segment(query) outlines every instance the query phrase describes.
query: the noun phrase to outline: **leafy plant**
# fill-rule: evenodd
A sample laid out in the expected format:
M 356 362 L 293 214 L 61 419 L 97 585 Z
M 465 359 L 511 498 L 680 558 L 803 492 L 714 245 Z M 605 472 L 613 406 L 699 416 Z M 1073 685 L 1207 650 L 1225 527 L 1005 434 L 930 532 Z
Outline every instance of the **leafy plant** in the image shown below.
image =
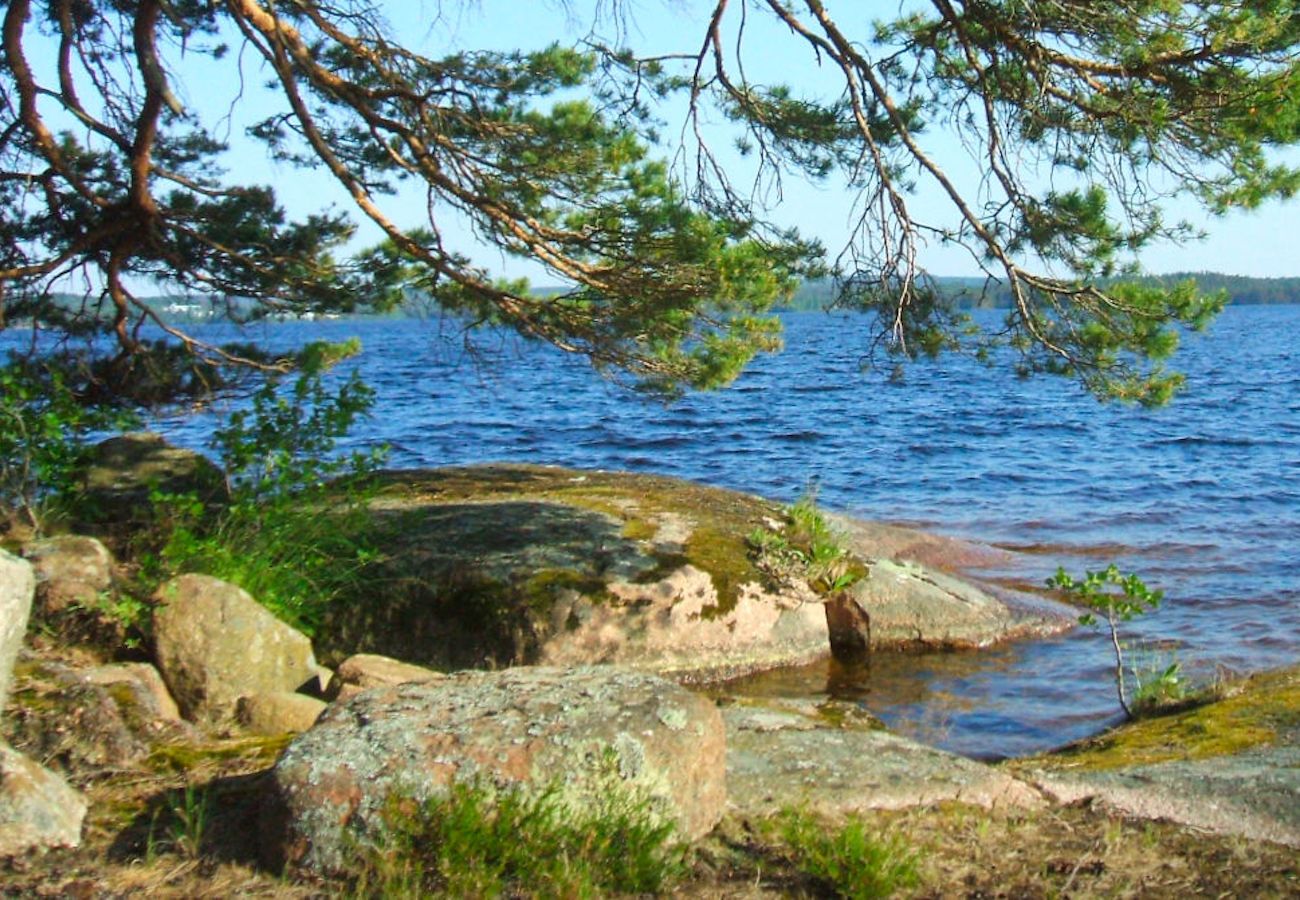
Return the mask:
M 356 848 L 354 892 L 359 896 L 393 897 L 454 896 L 520 896 L 595 897 L 613 894 L 661 892 L 684 873 L 684 848 L 673 841 L 673 826 L 654 817 L 647 802 L 621 791 L 600 792 L 590 807 L 573 809 L 564 799 L 558 782 L 538 792 L 515 788 L 498 791 L 483 783 L 456 783 L 448 795 L 417 804 L 395 800 L 388 807 L 383 835 L 375 845 Z
M 370 478 L 384 457 L 383 448 L 340 456 L 333 454 L 337 443 L 370 408 L 374 393 L 354 374 L 333 392 L 326 388 L 323 375 L 331 364 L 360 350 L 358 342 L 340 345 L 312 344 L 304 351 L 301 371 L 286 389 L 269 380 L 252 397 L 249 409 L 234 412 L 225 425 L 214 431 L 213 443 L 227 472 L 231 500 L 214 513 L 192 495 L 156 497 L 168 536 L 154 568 L 159 576 L 171 571 L 196 571 L 219 577 L 243 587 L 282 619 L 310 633 L 326 607 L 345 591 L 358 588 L 361 570 L 379 556 L 366 503 L 371 495 Z
M 211 794 L 207 790 L 192 786 L 187 786 L 183 789 L 168 791 L 161 806 L 155 810 L 145 842 L 145 858 L 147 862 L 152 862 L 160 849 L 168 849 L 190 859 L 196 859 L 200 854 L 211 813 Z M 158 833 L 159 819 L 166 815 L 166 833 L 160 840 Z
M 755 529 L 745 538 L 756 554 L 758 566 L 779 582 L 802 579 L 820 593 L 831 594 L 848 589 L 865 574 L 863 567 L 854 560 L 842 540 L 817 506 L 815 491 L 810 490 L 786 510 L 787 522 L 784 527 Z
M 87 437 L 97 431 L 126 427 L 137 419 L 130 411 L 99 405 L 84 405 L 68 385 L 65 374 L 54 367 L 47 368 L 34 363 L 13 359 L 0 369 L 0 515 L 12 525 L 21 522 L 40 532 L 53 506 L 74 499 L 78 488 L 75 475 L 89 453 Z
M 786 808 L 769 824 L 786 848 L 795 867 L 808 876 L 825 885 L 834 896 L 860 900 L 890 896 L 902 889 L 915 886 L 919 880 L 916 854 L 896 835 L 873 835 L 860 817 L 852 816 L 838 829 L 830 829 L 807 811 Z
M 1047 582 L 1048 587 L 1062 591 L 1073 601 L 1091 610 L 1078 618 L 1083 625 L 1096 625 L 1099 613 L 1107 623 L 1115 658 L 1115 678 L 1119 703 L 1129 718 L 1134 718 L 1134 709 L 1126 694 L 1123 651 L 1117 623 L 1130 620 L 1135 616 L 1157 608 L 1163 597 L 1163 591 L 1150 589 L 1135 573 L 1123 574 L 1113 563 L 1106 570 L 1086 572 L 1083 580 L 1077 580 L 1066 573 L 1062 566 Z M 1166 681 L 1177 676 L 1177 663 L 1166 674 Z

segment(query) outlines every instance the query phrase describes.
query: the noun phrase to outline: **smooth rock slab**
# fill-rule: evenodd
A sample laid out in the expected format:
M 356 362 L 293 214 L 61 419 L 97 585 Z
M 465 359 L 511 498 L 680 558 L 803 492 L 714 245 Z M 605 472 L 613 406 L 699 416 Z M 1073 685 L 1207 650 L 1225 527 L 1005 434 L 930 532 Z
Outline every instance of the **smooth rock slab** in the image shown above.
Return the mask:
M 850 722 L 844 728 L 813 713 L 795 710 L 778 704 L 725 706 L 722 711 L 727 733 L 728 808 L 743 816 L 768 816 L 787 806 L 803 807 L 832 819 L 868 809 L 899 809 L 952 800 L 988 808 L 1006 806 L 1043 807 L 1043 798 L 1029 785 L 991 767 L 889 733 Z
M 3 717 L 14 666 L 24 638 L 30 615 L 35 586 L 35 579 L 31 564 L 0 549 L 0 717 Z
M 329 709 L 312 729 L 291 742 L 274 769 L 272 795 L 263 811 L 263 845 L 271 862 L 331 871 L 345 865 L 347 848 L 382 833 L 384 813 L 395 797 L 420 800 L 441 795 L 456 781 L 485 781 L 497 786 L 544 787 L 559 783 L 566 802 L 579 806 L 616 788 L 647 799 L 653 814 L 675 823 L 682 837 L 694 838 L 708 832 L 722 816 L 725 802 L 724 739 L 722 720 L 712 702 L 656 675 L 613 667 L 519 668 L 494 673 L 466 672 L 432 682 L 373 689 Z
M 0 857 L 17 855 L 33 849 L 77 846 L 80 842 L 81 827 L 87 808 L 85 798 L 56 775 L 4 744 L 0 742 Z
M 310 639 L 276 618 L 243 590 L 210 576 L 189 574 L 175 578 L 161 586 L 155 595 L 154 632 L 156 659 L 160 671 L 186 719 L 217 724 L 233 719 L 237 700 L 246 695 L 292 692 L 319 676 Z
M 1292 744 L 1252 750 L 1210 760 L 1166 762 L 1111 771 L 1081 773 L 1077 775 L 1047 774 L 1033 780 L 1055 801 L 1067 804 L 1092 799 L 1136 818 L 1165 820 L 1218 833 L 1274 842 L 1300 848 L 1300 746 Z

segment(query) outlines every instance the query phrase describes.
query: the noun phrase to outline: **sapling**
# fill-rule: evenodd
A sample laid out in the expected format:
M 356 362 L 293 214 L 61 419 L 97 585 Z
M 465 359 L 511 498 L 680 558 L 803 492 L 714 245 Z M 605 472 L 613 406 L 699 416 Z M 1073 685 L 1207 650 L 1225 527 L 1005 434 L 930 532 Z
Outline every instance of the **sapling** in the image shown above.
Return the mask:
M 1158 607 L 1163 597 L 1163 591 L 1150 589 L 1135 573 L 1122 574 L 1115 564 L 1101 571 L 1087 571 L 1083 580 L 1075 580 L 1061 568 L 1047 582 L 1047 586 L 1066 592 L 1075 601 L 1091 610 L 1078 618 L 1083 625 L 1096 625 L 1098 613 L 1104 617 L 1108 625 L 1115 658 L 1115 677 L 1119 702 L 1128 717 L 1133 719 L 1134 713 L 1125 693 L 1123 653 L 1118 630 L 1118 622 L 1131 620 L 1135 616 Z M 1176 678 L 1177 663 L 1164 673 L 1164 679 Z

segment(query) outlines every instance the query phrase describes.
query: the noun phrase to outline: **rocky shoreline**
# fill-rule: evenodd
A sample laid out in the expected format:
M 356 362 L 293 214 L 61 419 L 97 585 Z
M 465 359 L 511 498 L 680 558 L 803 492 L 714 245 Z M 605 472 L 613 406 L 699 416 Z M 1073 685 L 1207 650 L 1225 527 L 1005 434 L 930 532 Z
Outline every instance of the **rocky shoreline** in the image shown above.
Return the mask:
M 394 800 L 429 797 L 466 778 L 523 786 L 561 781 L 575 803 L 613 786 L 631 791 L 687 839 L 703 845 L 737 826 L 796 806 L 831 822 L 872 811 L 982 809 L 988 814 L 1040 817 L 1089 806 L 1136 819 L 1158 819 L 1283 847 L 1300 847 L 1300 668 L 1246 681 L 1215 704 L 1135 724 L 1060 754 L 991 767 L 892 735 L 855 703 L 700 695 L 682 685 L 813 659 L 847 643 L 872 654 L 914 647 L 976 647 L 1068 628 L 1073 614 L 1041 603 L 1019 610 L 951 573 L 997 551 L 888 526 L 836 520 L 856 581 L 833 591 L 764 565 L 747 536 L 759 529 L 785 540 L 791 525 L 782 508 L 757 498 L 660 477 L 527 466 L 486 466 L 387 474 L 372 506 L 377 523 L 395 537 L 378 583 L 408 588 L 375 597 L 365 610 L 339 610 L 313 642 L 272 617 L 245 592 L 206 576 L 186 575 L 164 584 L 150 602 L 154 624 L 147 662 L 97 659 L 36 631 L 22 648 L 32 604 L 38 625 L 73 605 L 115 590 L 114 560 L 101 543 L 83 536 L 48 539 L 0 556 L 0 858 L 30 859 L 30 850 L 76 847 L 89 799 L 94 832 L 103 830 L 102 789 L 128 773 L 191 777 L 219 746 L 259 774 L 241 814 L 267 870 L 326 874 L 343 866 L 341 848 L 372 838 Z M 460 586 L 458 595 L 430 593 L 428 585 Z M 118 831 L 137 829 L 146 803 Z

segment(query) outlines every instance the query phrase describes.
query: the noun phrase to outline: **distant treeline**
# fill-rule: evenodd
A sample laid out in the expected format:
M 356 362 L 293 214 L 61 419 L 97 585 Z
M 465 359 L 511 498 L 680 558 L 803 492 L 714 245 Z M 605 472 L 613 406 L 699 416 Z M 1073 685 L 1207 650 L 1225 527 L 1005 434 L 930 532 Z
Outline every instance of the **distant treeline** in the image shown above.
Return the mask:
M 1243 305 L 1300 303 L 1300 277 L 1260 278 L 1205 272 L 1146 276 L 1139 281 L 1172 284 L 1192 279 L 1196 281 L 1200 289 L 1207 292 L 1226 290 L 1232 303 Z M 936 277 L 934 281 L 939 290 L 953 298 L 959 308 L 1009 308 L 1012 304 L 1011 291 L 1006 285 L 969 277 Z M 828 280 L 806 282 L 782 308 L 797 311 L 826 309 L 834 300 L 834 285 Z
M 1201 272 L 1150 276 L 1140 280 L 1173 284 L 1193 278 L 1203 291 L 1227 290 L 1231 303 L 1244 305 L 1300 303 L 1300 277 L 1260 278 Z M 229 307 L 210 298 L 195 297 L 150 297 L 142 299 L 166 322 L 187 324 L 228 320 L 228 310 L 247 315 L 250 311 L 247 301 L 232 300 Z M 1008 308 L 1013 303 L 1007 286 L 975 277 L 938 277 L 933 279 L 940 290 L 954 299 L 959 308 Z M 830 307 L 834 299 L 834 284 L 829 280 L 805 282 L 781 308 L 793 311 L 820 310 Z M 428 298 L 413 298 L 409 309 L 384 313 L 383 318 L 429 314 Z M 84 300 L 81 296 L 69 294 L 52 294 L 52 301 L 70 310 L 76 309 Z M 537 287 L 533 291 L 540 296 L 563 293 L 565 289 L 557 287 Z M 372 316 L 348 315 L 343 318 L 376 318 Z

